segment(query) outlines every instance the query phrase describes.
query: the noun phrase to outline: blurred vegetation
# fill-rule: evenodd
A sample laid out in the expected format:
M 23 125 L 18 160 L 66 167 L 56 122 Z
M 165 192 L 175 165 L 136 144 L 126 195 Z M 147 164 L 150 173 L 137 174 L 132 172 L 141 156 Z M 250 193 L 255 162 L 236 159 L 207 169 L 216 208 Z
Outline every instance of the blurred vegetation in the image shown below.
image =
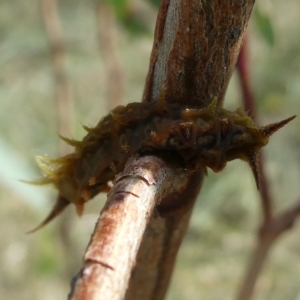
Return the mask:
M 40 176 L 33 157 L 39 154 L 53 156 L 58 155 L 57 115 L 51 55 L 41 16 L 40 1 L 10 1 L 0 0 L 0 186 L 0 261 L 0 298 L 38 300 L 66 299 L 70 280 L 80 268 L 82 256 L 100 210 L 105 200 L 103 194 L 89 203 L 82 218 L 71 217 L 69 227 L 69 241 L 65 244 L 59 231 L 59 219 L 34 235 L 25 235 L 26 231 L 37 225 L 49 211 L 56 193 L 49 187 L 33 187 L 20 183 L 17 179 L 32 179 Z M 259 199 L 251 173 L 247 165 L 239 161 L 233 161 L 220 175 L 210 172 L 197 202 L 187 235 L 180 251 L 168 298 L 173 300 L 194 299 L 233 299 L 244 272 L 261 218 Z M 297 0 L 275 1 L 259 1 L 249 28 L 253 87 L 259 109 L 259 118 L 263 124 L 285 118 L 299 112 L 300 74 L 299 4 Z M 98 46 L 97 16 L 95 12 L 96 1 L 60 0 L 59 13 L 63 27 L 68 56 L 68 69 L 74 101 L 74 138 L 81 139 L 84 134 L 81 124 L 93 125 L 108 111 L 106 73 L 102 53 Z M 148 68 L 157 8 L 160 0 L 106 0 L 114 5 L 117 21 L 115 34 L 116 48 L 123 70 L 125 85 L 123 103 L 140 101 Z M 298 118 L 275 135 L 265 150 L 268 176 L 277 210 L 288 207 L 300 198 L 299 180 L 300 174 L 299 136 L 298 131 L 300 120 Z M 298 223 L 293 230 L 285 234 L 273 249 L 256 290 L 255 299 L 300 300 L 300 228 Z M 226 108 L 233 109 L 241 105 L 239 81 L 235 74 L 230 84 L 225 103 Z M 59 218 L 75 215 L 74 208 Z

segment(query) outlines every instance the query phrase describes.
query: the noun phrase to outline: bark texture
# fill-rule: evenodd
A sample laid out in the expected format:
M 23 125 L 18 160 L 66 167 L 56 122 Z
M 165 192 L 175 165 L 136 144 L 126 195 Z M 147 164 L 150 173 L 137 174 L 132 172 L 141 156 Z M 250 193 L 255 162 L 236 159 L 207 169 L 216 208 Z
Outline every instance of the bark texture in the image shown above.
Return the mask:
M 151 56 L 150 67 L 144 92 L 143 101 L 157 101 L 162 84 L 165 84 L 165 92 L 167 101 L 194 105 L 200 107 L 205 107 L 210 103 L 214 96 L 218 96 L 220 104 L 225 94 L 227 86 L 236 62 L 245 30 L 255 0 L 230 0 L 226 1 L 218 0 L 163 0 L 159 11 L 155 34 L 155 39 Z
M 175 194 L 180 194 L 181 190 L 187 186 L 189 177 L 180 175 L 192 174 L 192 171 L 186 172 L 171 163 L 165 163 L 162 159 L 152 156 L 141 157 L 135 156 L 127 162 L 124 171 L 117 176 L 114 183 L 114 187 L 108 195 L 108 199 L 106 204 L 102 211 L 89 245 L 84 257 L 83 267 L 75 279 L 72 288 L 69 298 L 73 300 L 86 299 L 92 300 L 99 299 L 123 299 L 127 288 L 132 269 L 136 263 L 137 253 L 147 224 L 151 218 L 158 218 L 158 212 L 154 212 L 155 206 L 171 191 Z M 159 247 L 156 247 L 152 249 L 159 252 Z M 152 251 L 147 253 L 152 257 Z M 154 229 L 159 231 L 155 224 Z
M 255 0 L 231 0 L 227 1 L 215 0 L 163 0 L 158 15 L 155 32 L 155 36 L 143 98 L 143 101 L 157 101 L 163 86 L 167 102 L 187 104 L 192 106 L 203 107 L 209 105 L 214 96 L 218 96 L 218 102 L 221 106 L 227 87 L 234 68 L 253 6 Z M 194 203 L 201 188 L 203 174 L 200 170 L 188 178 L 189 183 L 180 195 L 174 195 L 171 190 L 158 207 L 159 216 L 153 215 L 147 228 L 140 248 L 136 267 L 133 271 L 125 300 L 145 299 L 158 300 L 164 299 L 172 273 L 178 250 L 187 228 Z
M 155 157 L 145 157 L 138 160 L 129 161 L 123 173 L 119 176 L 103 210 L 84 259 L 84 266 L 77 279 L 70 299 L 77 299 L 123 299 L 124 295 L 126 300 L 160 300 L 164 299 L 169 283 L 178 250 L 187 228 L 190 216 L 204 176 L 203 171 L 187 171 L 176 165 L 176 157 L 165 157 L 161 160 Z M 150 65 L 143 96 L 143 101 L 156 101 L 164 88 L 166 102 L 183 104 L 200 107 L 205 107 L 210 103 L 214 96 L 218 96 L 219 105 L 221 105 L 228 83 L 235 65 L 245 29 L 255 0 L 162 0 L 158 16 Z M 154 178 L 162 178 L 149 183 L 145 175 L 149 173 Z M 146 166 L 141 163 L 144 159 L 148 160 Z M 136 174 L 137 170 L 143 170 L 142 174 Z

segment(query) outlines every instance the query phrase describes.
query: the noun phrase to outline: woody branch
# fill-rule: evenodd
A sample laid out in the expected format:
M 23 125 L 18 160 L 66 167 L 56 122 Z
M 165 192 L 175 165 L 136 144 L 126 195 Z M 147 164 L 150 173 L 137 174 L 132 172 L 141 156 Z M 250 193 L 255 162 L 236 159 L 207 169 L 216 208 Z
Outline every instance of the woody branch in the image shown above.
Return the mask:
M 94 295 L 87 299 L 121 299 L 126 292 L 125 299 L 164 299 L 172 272 L 177 252 L 186 230 L 195 200 L 200 189 L 203 176 L 202 171 L 188 172 L 177 167 L 172 158 L 167 173 L 177 175 L 163 181 L 167 188 L 164 193 L 153 192 L 150 201 L 143 202 L 143 194 L 147 194 L 152 185 L 144 185 L 143 192 L 137 194 L 132 185 L 119 185 L 117 180 L 113 190 L 109 195 L 106 206 L 102 212 L 86 254 L 83 267 L 75 283 L 71 299 L 83 299 L 81 295 Z M 227 85 L 231 76 L 254 2 L 254 0 L 212 0 L 208 1 L 190 0 L 162 0 L 156 24 L 155 36 L 143 98 L 143 101 L 156 101 L 163 85 L 165 89 L 165 100 L 170 103 L 179 103 L 204 107 L 210 103 L 214 96 L 218 96 L 219 105 L 222 104 Z M 136 206 L 136 200 L 127 200 L 130 195 L 138 195 L 138 200 L 145 208 L 141 214 L 133 214 L 128 207 L 132 203 Z M 127 241 L 128 231 L 122 230 L 123 235 L 117 234 L 117 226 L 132 228 L 135 233 L 135 239 L 131 239 L 129 243 L 121 243 Z M 132 160 L 127 164 L 126 171 L 131 174 L 141 167 L 138 160 Z M 111 289 L 106 287 L 117 287 L 118 298 L 110 298 L 105 292 Z M 162 158 L 164 163 L 159 163 L 155 173 L 160 174 L 164 168 L 165 158 Z M 122 225 L 120 220 L 126 210 L 129 220 Z M 137 183 L 147 181 L 143 176 L 133 176 Z M 126 195 L 121 202 L 116 201 L 115 195 L 125 193 Z M 92 259 L 87 254 L 100 252 L 100 258 Z M 125 253 L 131 263 L 125 262 L 128 267 L 123 268 Z M 135 229 L 136 222 L 143 225 L 144 230 Z M 151 166 L 158 159 L 150 156 Z M 159 205 L 156 195 L 162 195 Z M 164 186 L 154 184 L 158 190 Z M 122 175 L 122 180 L 131 177 Z M 103 247 L 107 250 L 101 254 Z M 111 227 L 115 230 L 104 230 Z M 120 244 L 124 247 L 114 247 Z M 114 259 L 110 260 L 110 254 Z

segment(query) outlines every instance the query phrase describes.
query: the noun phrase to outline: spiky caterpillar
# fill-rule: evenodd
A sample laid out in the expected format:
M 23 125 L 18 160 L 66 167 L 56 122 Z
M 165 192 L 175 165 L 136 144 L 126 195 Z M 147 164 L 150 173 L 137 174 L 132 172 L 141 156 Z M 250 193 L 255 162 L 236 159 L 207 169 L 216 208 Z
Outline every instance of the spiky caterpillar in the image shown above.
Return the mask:
M 148 103 L 132 103 L 125 106 L 118 106 L 105 117 L 93 128 L 83 127 L 89 133 L 79 142 L 62 137 L 63 140 L 75 147 L 75 151 L 73 153 L 57 159 L 51 159 L 43 157 L 37 157 L 38 164 L 47 177 L 33 183 L 38 184 L 53 183 L 59 192 L 57 200 L 52 210 L 48 216 L 34 231 L 44 226 L 61 212 L 71 203 L 75 205 L 79 215 L 81 214 L 85 203 L 99 193 L 109 191 L 108 181 L 113 180 L 114 176 L 122 170 L 127 160 L 131 155 L 148 151 L 164 150 L 176 152 L 182 159 L 186 168 L 196 169 L 209 167 L 216 172 L 222 171 L 228 161 L 239 158 L 249 163 L 254 175 L 257 187 L 259 189 L 259 182 L 257 164 L 257 155 L 260 148 L 266 145 L 271 135 L 292 120 L 296 116 L 265 126 L 257 126 L 253 121 L 241 108 L 231 112 L 222 108 L 218 109 L 216 97 L 207 108 L 200 109 L 178 104 L 167 104 L 161 96 L 159 101 Z

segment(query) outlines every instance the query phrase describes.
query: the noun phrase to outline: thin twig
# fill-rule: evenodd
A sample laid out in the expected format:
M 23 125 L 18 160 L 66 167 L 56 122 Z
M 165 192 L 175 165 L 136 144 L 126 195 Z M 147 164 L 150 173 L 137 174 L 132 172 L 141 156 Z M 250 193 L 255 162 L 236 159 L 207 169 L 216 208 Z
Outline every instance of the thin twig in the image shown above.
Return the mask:
M 243 100 L 244 108 L 253 119 L 257 119 L 257 111 L 254 96 L 251 85 L 250 80 L 249 53 L 249 48 L 248 35 L 246 35 L 244 41 L 243 45 L 240 52 L 237 63 L 237 68 L 239 75 L 243 96 Z M 264 217 L 264 222 L 268 222 L 272 217 L 272 199 L 266 174 L 263 156 L 263 152 L 261 151 L 258 163 L 260 163 L 258 167 L 260 171 L 260 189 L 261 201 L 262 209 Z
M 49 44 L 51 50 L 56 93 L 55 98 L 55 106 L 57 110 L 57 132 L 67 136 L 72 136 L 73 120 L 73 101 L 70 82 L 68 77 L 67 62 L 67 56 L 63 31 L 59 16 L 57 4 L 57 0 L 41 0 L 41 6 L 42 18 Z M 61 244 L 67 257 L 69 257 L 70 249 L 74 249 L 71 244 L 70 231 L 71 214 L 67 213 L 64 218 L 61 219 L 59 226 L 59 235 Z M 59 145 L 59 151 L 61 155 L 63 155 L 72 150 L 70 146 L 65 143 L 62 140 Z M 71 262 L 67 265 L 71 266 Z
M 283 212 L 277 216 L 273 215 L 273 202 L 270 193 L 270 187 L 267 181 L 262 153 L 259 161 L 259 165 L 261 176 L 260 192 L 261 198 L 261 202 L 263 214 L 263 221 L 256 244 L 256 246 L 250 261 L 248 268 L 241 286 L 238 292 L 237 300 L 250 300 L 253 296 L 256 283 L 266 261 L 268 257 L 270 250 L 279 236 L 284 232 L 292 228 L 295 221 L 299 216 L 300 212 L 300 203 L 285 212 Z M 250 85 L 248 46 L 247 38 L 241 50 L 237 65 L 237 68 L 239 72 L 242 89 L 244 97 L 243 99 L 244 105 L 247 110 L 253 117 L 256 116 L 256 108 L 253 94 Z
M 249 48 L 249 40 L 248 42 L 249 36 L 250 35 L 246 34 L 245 35 L 244 41 L 239 54 L 236 66 L 239 73 L 239 77 L 242 90 L 243 98 L 242 97 L 245 111 L 253 118 L 257 117 L 256 116 L 256 109 L 254 99 L 254 97 L 250 83 L 250 76 L 249 55 L 249 51 L 248 46 Z
M 106 82 L 107 100 L 109 104 L 109 109 L 112 109 L 118 105 L 120 105 L 122 102 L 124 94 L 124 72 L 117 53 L 116 36 L 117 33 L 115 16 L 111 6 L 104 1 L 96 0 L 96 9 L 98 25 L 98 39 L 100 52 L 102 55 L 105 68 L 104 72 L 105 74 Z
M 58 111 L 57 128 L 59 133 L 71 136 L 73 124 L 73 107 L 70 84 L 68 76 L 67 68 L 66 49 L 63 35 L 63 31 L 58 13 L 56 0 L 41 0 L 42 15 L 52 55 L 54 76 L 56 84 L 56 102 Z M 60 146 L 61 152 L 65 152 L 71 149 L 67 144 L 62 142 Z
M 300 214 L 300 200 L 298 200 L 298 203 L 293 207 L 282 213 L 278 215 L 273 217 L 269 222 L 264 224 L 260 231 L 256 246 L 249 265 L 245 278 L 241 287 L 238 293 L 237 300 L 250 300 L 253 296 L 255 285 L 259 276 L 268 257 L 270 250 L 274 244 L 278 237 L 280 237 L 283 233 L 292 228 L 296 220 Z

